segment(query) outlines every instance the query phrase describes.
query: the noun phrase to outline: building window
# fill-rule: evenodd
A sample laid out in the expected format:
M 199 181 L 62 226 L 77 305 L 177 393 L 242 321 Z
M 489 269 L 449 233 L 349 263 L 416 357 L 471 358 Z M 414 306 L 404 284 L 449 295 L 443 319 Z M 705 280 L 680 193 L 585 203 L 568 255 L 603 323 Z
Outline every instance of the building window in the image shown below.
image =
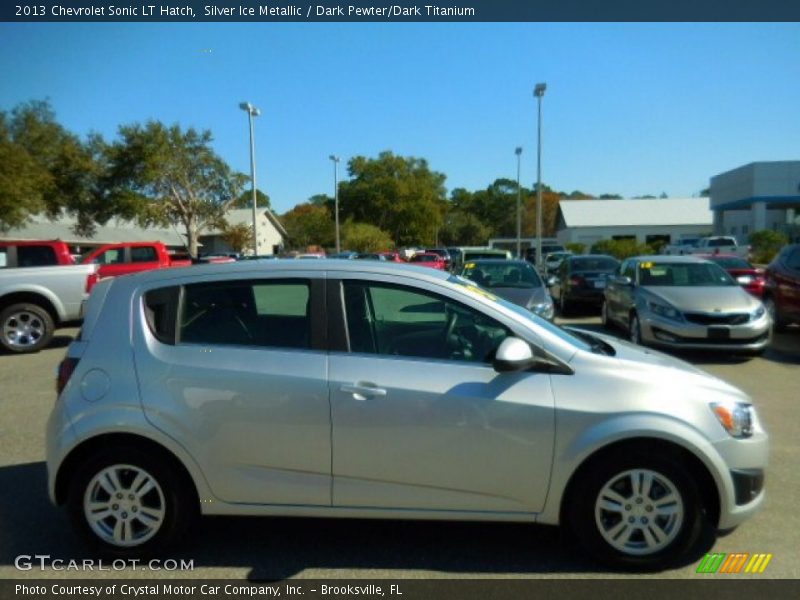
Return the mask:
M 732 226 L 730 229 L 730 234 L 732 235 L 736 235 L 737 231 L 737 227 L 736 226 Z
M 742 235 L 746 235 L 749 233 L 749 229 L 748 225 L 743 225 L 742 228 Z

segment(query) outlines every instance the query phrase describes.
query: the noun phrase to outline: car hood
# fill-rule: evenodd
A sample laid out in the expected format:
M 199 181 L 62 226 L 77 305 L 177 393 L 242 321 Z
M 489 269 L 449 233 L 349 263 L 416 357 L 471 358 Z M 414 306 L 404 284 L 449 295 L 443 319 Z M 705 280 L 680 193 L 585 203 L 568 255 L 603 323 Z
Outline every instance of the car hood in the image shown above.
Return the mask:
M 513 303 L 526 308 L 532 305 L 546 302 L 549 295 L 544 287 L 528 288 L 506 287 L 491 287 L 489 291 Z
M 759 301 L 738 286 L 712 287 L 679 287 L 651 286 L 644 288 L 648 293 L 663 300 L 683 312 L 704 312 L 711 313 L 748 312 L 756 309 L 759 305 Z
M 662 380 L 674 383 L 681 378 L 687 387 L 691 385 L 732 396 L 738 397 L 743 401 L 749 402 L 750 398 L 742 391 L 721 379 L 687 362 L 665 353 L 649 348 L 639 346 L 613 336 L 592 331 L 586 331 L 591 335 L 598 338 L 607 343 L 613 348 L 615 353 L 612 359 L 635 363 L 640 375 L 650 372 L 653 376 L 652 381 Z

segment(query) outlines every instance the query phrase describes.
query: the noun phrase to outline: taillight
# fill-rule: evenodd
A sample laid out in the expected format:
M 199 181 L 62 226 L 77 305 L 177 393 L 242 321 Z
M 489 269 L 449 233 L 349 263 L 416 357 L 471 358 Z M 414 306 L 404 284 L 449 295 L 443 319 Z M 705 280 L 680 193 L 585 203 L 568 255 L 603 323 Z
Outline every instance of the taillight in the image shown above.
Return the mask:
M 99 273 L 92 273 L 87 276 L 86 285 L 86 294 L 90 293 L 95 284 L 99 281 Z
M 75 358 L 65 357 L 58 366 L 56 386 L 57 393 L 59 396 L 67 384 L 79 362 L 79 359 Z
M 579 286 L 583 285 L 584 281 L 585 280 L 581 277 L 574 276 L 570 278 L 570 284 L 573 286 Z

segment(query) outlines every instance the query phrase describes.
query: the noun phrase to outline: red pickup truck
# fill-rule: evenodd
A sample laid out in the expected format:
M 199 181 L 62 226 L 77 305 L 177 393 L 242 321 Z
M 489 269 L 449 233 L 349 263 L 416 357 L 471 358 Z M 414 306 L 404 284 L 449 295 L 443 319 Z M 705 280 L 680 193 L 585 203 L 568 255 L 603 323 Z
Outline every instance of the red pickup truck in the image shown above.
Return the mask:
M 96 249 L 82 259 L 82 264 L 99 264 L 98 273 L 101 278 L 125 275 L 148 270 L 191 265 L 191 260 L 181 260 L 173 259 L 164 244 L 160 242 L 129 242 L 123 243 L 106 245 Z
M 61 240 L 39 241 L 15 241 L 0 241 L 0 268 L 17 268 L 45 266 L 68 265 L 75 264 L 67 244 Z

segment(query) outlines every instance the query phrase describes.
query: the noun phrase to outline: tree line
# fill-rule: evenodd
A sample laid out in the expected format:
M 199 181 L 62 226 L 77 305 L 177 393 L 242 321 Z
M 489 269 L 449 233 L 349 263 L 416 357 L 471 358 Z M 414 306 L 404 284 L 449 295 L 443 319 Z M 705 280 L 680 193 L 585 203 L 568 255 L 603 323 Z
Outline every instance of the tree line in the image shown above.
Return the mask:
M 117 217 L 138 222 L 141 227 L 177 227 L 185 233 L 189 254 L 197 257 L 199 236 L 210 229 L 221 229 L 233 245 L 244 249 L 253 243 L 247 226 L 228 227 L 224 216 L 229 209 L 250 206 L 249 176 L 235 171 L 212 150 L 212 133 L 154 121 L 121 125 L 113 141 L 93 133 L 82 139 L 59 124 L 48 101 L 31 101 L 0 113 L 0 231 L 24 225 L 32 215 L 43 214 L 53 219 L 66 214 L 76 218 L 76 233 L 91 236 L 97 226 Z M 536 190 L 523 186 L 518 190 L 517 181 L 500 177 L 483 189 L 472 191 L 463 188 L 445 189 L 446 175 L 432 169 L 424 158 L 399 156 L 387 150 L 376 157 L 355 156 L 347 162 L 348 177 L 338 184 L 343 247 L 361 252 L 393 247 L 444 245 L 483 245 L 492 237 L 516 237 L 516 203 L 519 190 L 523 203 L 522 236 L 529 237 L 536 235 Z M 289 235 L 287 247 L 302 248 L 313 245 L 331 248 L 335 245 L 334 199 L 326 194 L 317 194 L 280 216 Z M 578 191 L 563 193 L 542 185 L 543 235 L 549 237 L 556 234 L 558 202 L 562 199 L 590 199 L 595 196 Z M 259 191 L 258 206 L 269 206 L 270 198 Z M 599 198 L 615 198 L 616 194 L 602 194 Z

